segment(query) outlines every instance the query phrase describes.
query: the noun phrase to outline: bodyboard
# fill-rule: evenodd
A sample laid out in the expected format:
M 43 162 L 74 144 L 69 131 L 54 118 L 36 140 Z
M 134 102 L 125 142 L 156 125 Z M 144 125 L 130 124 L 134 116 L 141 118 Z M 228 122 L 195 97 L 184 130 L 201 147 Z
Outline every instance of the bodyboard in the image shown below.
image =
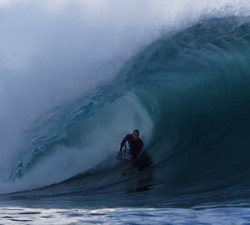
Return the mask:
M 115 158 L 118 160 L 122 160 L 125 161 L 129 160 L 130 150 L 131 149 L 123 149 L 122 154 L 121 154 L 118 152 Z

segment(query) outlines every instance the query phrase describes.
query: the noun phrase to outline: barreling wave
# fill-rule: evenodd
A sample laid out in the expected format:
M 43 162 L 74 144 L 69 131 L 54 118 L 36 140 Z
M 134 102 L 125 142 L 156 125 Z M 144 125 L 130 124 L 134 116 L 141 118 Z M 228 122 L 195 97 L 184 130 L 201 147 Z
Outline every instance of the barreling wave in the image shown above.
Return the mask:
M 155 176 L 160 177 L 160 182 L 181 189 L 198 191 L 241 186 L 250 182 L 250 154 L 249 150 L 250 140 L 250 18 L 229 17 L 229 18 L 204 20 L 172 36 L 165 34 L 144 49 L 126 64 L 116 80 L 112 84 L 100 87 L 88 96 L 74 101 L 52 110 L 35 122 L 34 127 L 28 131 L 27 140 L 29 144 L 26 152 L 22 153 L 18 162 L 14 167 L 10 179 L 22 179 L 42 162 L 46 161 L 55 154 L 59 157 L 64 152 L 67 156 L 71 153 L 65 153 L 64 147 L 70 152 L 76 148 L 87 158 L 89 150 L 100 156 L 90 163 L 86 169 L 94 170 L 95 166 L 106 159 L 106 155 L 114 155 L 121 138 L 126 132 L 135 127 L 140 129 L 146 144 L 146 148 L 155 160 Z M 76 159 L 71 159 L 63 168 L 62 173 L 73 168 Z M 85 172 L 79 166 L 77 170 L 73 170 L 65 179 L 77 173 Z M 93 136 L 103 140 L 92 148 Z M 113 176 L 110 171 L 106 176 Z

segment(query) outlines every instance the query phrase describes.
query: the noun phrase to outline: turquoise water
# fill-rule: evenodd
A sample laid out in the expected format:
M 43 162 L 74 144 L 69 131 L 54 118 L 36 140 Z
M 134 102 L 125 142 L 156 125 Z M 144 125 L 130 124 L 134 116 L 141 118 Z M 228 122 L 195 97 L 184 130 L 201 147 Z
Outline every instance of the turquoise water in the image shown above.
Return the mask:
M 27 1 L 21 2 L 0 2 L 0 154 L 0 224 L 7 224 L 249 224 L 250 174 L 250 106 L 250 6 L 248 1 L 232 1 L 228 0 L 193 2 L 182 0 L 177 2 L 156 0 L 125 2 L 109 0 L 110 1 L 40 2 Z M 123 137 L 135 129 L 139 129 L 147 151 L 154 161 L 154 166 L 143 172 L 135 170 L 128 174 L 123 173 L 130 167 L 129 163 L 118 164 L 115 158 Z

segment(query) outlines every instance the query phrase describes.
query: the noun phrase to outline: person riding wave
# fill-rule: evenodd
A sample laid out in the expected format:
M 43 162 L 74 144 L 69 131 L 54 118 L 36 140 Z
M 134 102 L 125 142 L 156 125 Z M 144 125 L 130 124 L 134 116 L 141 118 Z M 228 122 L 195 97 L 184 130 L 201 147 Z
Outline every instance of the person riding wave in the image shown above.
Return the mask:
M 144 145 L 143 141 L 139 138 L 140 133 L 139 130 L 134 130 L 132 134 L 130 134 L 126 135 L 124 139 L 122 141 L 120 146 L 120 150 L 119 153 L 122 154 L 122 151 L 126 143 L 127 142 L 128 142 L 130 150 L 129 159 L 132 160 L 137 158 L 141 152 L 142 150 Z
M 153 165 L 153 161 L 150 155 L 145 151 L 144 150 L 142 154 L 142 151 L 144 144 L 142 140 L 141 140 L 139 136 L 140 134 L 139 130 L 134 130 L 132 134 L 129 134 L 125 136 L 121 143 L 120 148 L 119 154 L 122 154 L 123 149 L 126 143 L 127 142 L 128 142 L 130 150 L 128 159 L 133 162 L 132 168 L 137 168 L 139 172 L 141 172 L 148 168 L 149 168 Z M 126 156 L 125 154 L 125 158 L 126 160 Z M 126 151 L 127 149 L 123 150 Z

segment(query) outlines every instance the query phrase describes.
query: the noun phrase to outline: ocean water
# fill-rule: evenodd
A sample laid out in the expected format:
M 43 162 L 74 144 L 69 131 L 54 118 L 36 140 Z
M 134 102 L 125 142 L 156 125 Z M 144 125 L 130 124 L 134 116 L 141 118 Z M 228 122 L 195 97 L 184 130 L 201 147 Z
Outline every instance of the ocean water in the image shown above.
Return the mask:
M 176 2 L 155 0 L 141 1 L 56 1 L 0 1 L 0 203 L 0 224 L 250 224 L 250 79 L 250 3 L 246 0 L 195 1 L 181 0 Z M 130 165 L 118 165 L 115 157 L 123 137 L 135 129 L 139 129 L 147 151 L 154 160 L 154 167 L 141 173 L 136 171 L 126 175 L 121 175 Z

